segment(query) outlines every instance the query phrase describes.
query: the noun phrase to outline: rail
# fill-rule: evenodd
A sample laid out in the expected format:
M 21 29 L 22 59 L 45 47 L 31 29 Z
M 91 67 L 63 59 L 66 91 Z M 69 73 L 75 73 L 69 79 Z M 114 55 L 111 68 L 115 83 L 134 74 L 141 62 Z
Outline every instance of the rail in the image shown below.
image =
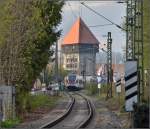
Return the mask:
M 84 128 L 88 126 L 90 121 L 91 121 L 91 120 L 93 116 L 94 111 L 92 106 L 91 101 L 82 95 L 78 93 L 75 94 L 77 94 L 84 98 L 86 100 L 88 109 L 88 117 L 77 127 L 80 128 Z
M 72 110 L 73 107 L 75 102 L 75 98 L 70 94 L 67 95 L 69 95 L 71 99 L 71 103 L 70 103 L 66 112 L 61 116 L 53 121 L 49 123 L 47 123 L 44 125 L 39 128 L 41 129 L 46 128 L 50 128 L 56 125 L 69 115 Z

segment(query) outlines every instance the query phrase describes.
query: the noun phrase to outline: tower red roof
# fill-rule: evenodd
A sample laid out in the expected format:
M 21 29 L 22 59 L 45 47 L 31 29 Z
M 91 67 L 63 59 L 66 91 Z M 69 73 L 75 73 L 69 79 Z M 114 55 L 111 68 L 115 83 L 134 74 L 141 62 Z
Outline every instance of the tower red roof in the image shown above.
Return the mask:
M 80 17 L 79 17 L 74 24 L 67 35 L 64 37 L 62 45 L 66 45 L 79 44 L 98 44 L 99 42 L 87 26 Z

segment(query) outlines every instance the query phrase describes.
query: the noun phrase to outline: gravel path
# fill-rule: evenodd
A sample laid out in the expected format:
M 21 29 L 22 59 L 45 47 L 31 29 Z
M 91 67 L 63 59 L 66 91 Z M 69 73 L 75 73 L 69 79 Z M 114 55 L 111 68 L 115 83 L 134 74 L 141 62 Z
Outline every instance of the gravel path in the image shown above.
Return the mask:
M 92 101 L 93 105 L 94 109 L 95 107 L 95 112 L 93 120 L 91 123 L 91 125 L 90 123 L 88 127 L 89 129 L 104 128 L 108 128 L 106 129 L 113 128 L 129 128 L 129 115 L 125 114 L 126 115 L 119 116 L 116 114 L 120 111 L 115 111 L 115 112 L 110 110 L 107 106 L 105 101 L 101 100 L 98 100 L 98 99 L 94 97 L 86 96 L 88 98 Z M 82 93 L 83 94 L 85 95 L 85 93 L 83 90 Z
M 104 128 L 128 128 L 130 123 L 129 120 L 129 114 L 125 113 L 123 116 L 123 114 L 119 116 L 119 114 L 118 116 L 119 110 L 113 111 L 109 109 L 105 103 L 106 102 L 102 100 L 100 101 L 96 100 L 98 101 L 95 101 L 95 105 L 97 110 L 98 115 L 96 124 L 95 128 L 101 128 L 99 127 Z

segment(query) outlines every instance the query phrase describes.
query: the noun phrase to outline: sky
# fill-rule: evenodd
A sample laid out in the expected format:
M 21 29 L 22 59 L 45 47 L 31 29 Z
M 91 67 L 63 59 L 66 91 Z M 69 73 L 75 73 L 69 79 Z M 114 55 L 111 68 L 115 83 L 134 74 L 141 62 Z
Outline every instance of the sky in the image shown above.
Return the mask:
M 102 45 L 107 43 L 107 33 L 110 32 L 112 33 L 112 48 L 114 52 L 123 52 L 122 47 L 125 46 L 126 39 L 126 35 L 125 32 L 118 28 L 114 25 L 103 26 L 95 27 L 90 27 L 91 26 L 100 25 L 109 24 L 111 23 L 107 21 L 103 18 L 99 16 L 84 6 L 78 1 L 67 1 L 62 10 L 62 22 L 59 26 L 58 29 L 62 29 L 62 34 L 61 38 L 63 38 L 69 31 L 71 27 L 77 19 L 80 16 L 85 23 L 90 29 Z M 115 23 L 119 25 L 121 25 L 125 19 L 126 13 L 126 4 L 120 4 L 116 2 L 110 1 L 109 2 L 103 1 L 85 1 L 85 4 L 99 13 L 103 15 Z

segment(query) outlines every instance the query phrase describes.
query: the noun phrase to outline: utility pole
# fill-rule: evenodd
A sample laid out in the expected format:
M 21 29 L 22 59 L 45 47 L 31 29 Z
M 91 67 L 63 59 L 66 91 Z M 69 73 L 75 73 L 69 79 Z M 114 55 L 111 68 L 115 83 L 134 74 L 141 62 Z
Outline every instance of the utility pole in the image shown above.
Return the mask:
M 93 60 L 93 77 L 95 77 L 95 73 L 96 69 L 95 70 L 96 64 L 95 60 Z M 93 59 L 97 58 L 95 56 L 95 47 L 93 47 L 92 50 Z
M 144 70 L 143 53 L 143 0 L 128 0 L 127 3 L 127 18 L 126 20 L 127 26 L 126 51 L 126 61 L 137 61 L 138 73 L 138 101 L 140 102 L 142 97 L 144 96 Z
M 107 99 L 111 97 L 112 97 L 112 74 L 113 76 L 112 67 L 112 43 L 111 32 L 108 32 L 107 47 L 107 98 L 106 96 Z
M 83 78 L 84 84 L 85 87 L 85 79 L 86 81 L 85 76 L 85 71 L 84 69 L 81 73 Z
M 135 0 L 135 24 L 134 39 L 135 48 L 134 49 L 134 59 L 137 60 L 138 66 L 138 71 L 139 79 L 138 77 L 139 93 L 139 102 L 143 99 L 144 95 L 144 63 L 143 59 L 144 61 L 143 57 L 144 59 L 143 52 L 143 0 Z
M 84 83 L 84 88 L 86 85 L 86 58 L 84 58 L 83 67 L 83 71 L 82 72 Z
M 63 77 L 62 73 L 61 60 L 61 51 L 59 51 L 59 82 L 60 90 L 63 90 L 61 83 L 63 80 L 62 81 Z
M 126 32 L 127 30 L 126 39 L 126 59 L 127 61 L 132 60 L 133 60 L 134 54 L 134 46 L 135 48 L 134 39 L 134 26 L 135 22 L 134 18 L 135 14 L 135 0 L 127 0 L 127 16 L 126 20 L 127 28 Z
M 56 42 L 55 55 L 55 77 L 57 84 L 58 82 L 58 42 Z
M 43 79 L 42 83 L 45 83 L 45 67 L 43 70 Z
M 59 66 L 60 64 L 59 69 L 59 74 L 61 80 L 62 78 L 62 74 L 61 76 L 62 72 L 61 69 L 62 71 L 61 60 L 61 56 L 62 58 L 61 53 L 61 51 L 58 52 L 60 52 L 59 57 L 59 64 L 60 62 Z

